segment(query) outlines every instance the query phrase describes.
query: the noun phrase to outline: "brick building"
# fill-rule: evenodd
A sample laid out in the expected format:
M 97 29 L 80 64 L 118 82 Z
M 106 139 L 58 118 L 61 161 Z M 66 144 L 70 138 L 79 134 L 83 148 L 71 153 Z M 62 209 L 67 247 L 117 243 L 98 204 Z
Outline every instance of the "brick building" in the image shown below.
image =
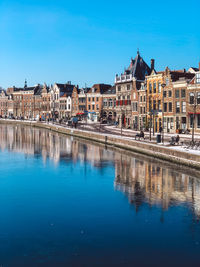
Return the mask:
M 3 117 L 4 118 L 8 116 L 9 115 L 8 112 L 8 95 L 7 95 L 5 90 L 1 89 L 0 90 L 0 117 Z
M 141 83 L 140 91 L 139 89 L 138 91 L 138 106 L 139 122 L 139 130 L 143 130 L 147 129 L 147 114 L 146 116 L 147 107 L 146 94 L 147 96 L 146 90 L 145 83 Z
M 51 97 L 51 117 L 55 119 L 58 118 L 62 118 L 63 114 L 66 114 L 66 116 L 70 116 L 68 115 L 71 114 L 72 108 L 71 98 L 74 85 L 71 84 L 71 82 L 67 82 L 69 83 L 63 84 L 56 83 L 51 87 L 50 91 Z M 61 104 L 63 109 L 63 103 L 66 108 L 66 110 L 63 110 L 62 108 L 62 114 L 60 114 L 60 104 Z M 61 102 L 60 101 L 61 98 Z
M 103 103 L 102 110 L 103 118 L 108 120 L 111 121 L 116 121 L 116 87 L 114 86 L 106 90 L 103 94 Z
M 194 77 L 194 73 L 189 73 L 184 70 L 178 70 L 172 71 L 167 67 L 164 71 L 160 72 L 152 71 L 151 75 L 146 77 L 147 93 L 147 109 L 148 123 L 149 127 L 152 126 L 152 132 L 159 132 L 160 128 L 164 129 L 165 132 L 174 132 L 179 129 L 186 129 L 186 95 L 187 85 L 188 81 Z
M 191 132 L 193 127 L 194 127 L 194 131 L 200 133 L 200 62 L 199 64 L 199 68 L 198 72 L 197 69 L 194 77 L 190 82 L 188 85 L 187 94 L 187 128 L 191 130 Z
M 87 94 L 87 102 L 86 100 L 87 111 L 90 113 L 94 113 L 96 114 L 98 119 L 101 117 L 102 117 L 103 105 L 103 96 L 104 92 L 110 88 L 111 88 L 111 85 L 105 84 L 96 84 L 91 87 L 93 88 L 90 88 Z
M 141 83 L 145 81 L 145 75 L 149 75 L 151 71 L 150 67 L 148 66 L 140 55 L 139 50 L 135 59 L 131 59 L 130 66 L 120 76 L 116 75 L 115 81 L 116 89 L 116 106 L 117 120 L 120 126 L 121 124 L 125 127 L 130 127 L 138 130 L 139 123 L 138 100 L 138 92 L 141 87 Z

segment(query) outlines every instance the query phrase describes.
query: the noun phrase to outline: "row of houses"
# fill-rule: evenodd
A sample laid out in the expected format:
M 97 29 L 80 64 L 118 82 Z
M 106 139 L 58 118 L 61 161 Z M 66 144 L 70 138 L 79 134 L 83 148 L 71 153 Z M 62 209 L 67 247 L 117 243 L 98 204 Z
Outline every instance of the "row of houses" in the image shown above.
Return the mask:
M 28 87 L 26 80 L 23 88 L 12 87 L 5 90 L 0 89 L 0 116 L 4 118 L 9 117 L 28 119 L 38 119 L 40 118 L 44 120 L 51 119 L 67 119 L 79 115 L 84 117 L 89 115 L 87 114 L 96 115 L 96 119 L 102 117 L 103 102 L 110 96 L 112 99 L 112 108 L 110 103 L 109 108 L 114 111 L 115 99 L 115 88 L 107 84 L 96 84 L 91 87 L 93 88 L 81 88 L 68 82 L 64 84 L 55 83 L 54 85 L 48 86 L 46 84 L 42 85 L 39 84 L 33 87 Z
M 129 67 L 125 69 L 123 73 L 115 76 L 115 82 L 113 86 L 108 84 L 95 84 L 90 88 L 81 88 L 68 82 L 64 84 L 56 83 L 50 86 L 44 85 L 37 85 L 33 87 L 28 87 L 26 81 L 23 88 L 11 87 L 6 90 L 0 90 L 0 117 L 22 117 L 25 119 L 35 119 L 39 118 L 48 119 L 67 119 L 79 115 L 98 120 L 106 120 L 116 122 L 119 126 L 138 130 L 151 129 L 156 133 L 162 129 L 166 132 L 174 132 L 194 128 L 196 132 L 200 131 L 200 63 L 198 68 L 192 67 L 186 71 L 185 69 L 179 70 L 171 70 L 167 67 L 162 71 L 155 70 L 155 61 L 153 58 L 148 66 L 138 51 L 136 57 L 131 60 Z

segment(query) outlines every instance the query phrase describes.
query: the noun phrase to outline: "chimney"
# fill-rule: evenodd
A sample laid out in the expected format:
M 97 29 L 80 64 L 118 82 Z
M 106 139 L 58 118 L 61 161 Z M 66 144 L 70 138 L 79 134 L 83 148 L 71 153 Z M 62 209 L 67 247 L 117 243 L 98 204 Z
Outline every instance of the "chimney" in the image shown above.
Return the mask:
M 155 60 L 153 59 L 151 59 L 151 70 L 153 70 L 155 66 Z

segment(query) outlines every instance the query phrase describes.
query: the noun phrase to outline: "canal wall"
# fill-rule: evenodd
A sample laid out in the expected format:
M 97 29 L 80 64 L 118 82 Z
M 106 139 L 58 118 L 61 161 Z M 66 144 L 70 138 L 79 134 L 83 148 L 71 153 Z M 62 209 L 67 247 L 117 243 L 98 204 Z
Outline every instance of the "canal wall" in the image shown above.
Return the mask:
M 36 122 L 18 121 L 12 121 L 0 120 L 0 123 L 25 125 L 35 127 L 46 129 L 59 133 L 85 139 L 104 144 L 108 146 L 112 146 L 134 152 L 149 156 L 155 158 L 163 160 L 177 164 L 186 166 L 194 168 L 200 170 L 200 152 L 198 156 L 198 154 L 181 151 L 167 147 L 155 144 L 152 144 L 134 140 L 128 137 L 124 137 L 108 134 L 102 133 L 92 132 L 71 128 L 66 128 L 61 126 L 50 124 Z

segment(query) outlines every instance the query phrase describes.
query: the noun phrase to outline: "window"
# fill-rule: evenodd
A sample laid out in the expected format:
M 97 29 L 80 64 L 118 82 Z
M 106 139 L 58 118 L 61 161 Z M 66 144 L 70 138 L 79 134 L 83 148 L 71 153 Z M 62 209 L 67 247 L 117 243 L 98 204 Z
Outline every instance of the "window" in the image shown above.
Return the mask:
M 127 85 L 127 90 L 130 90 L 130 84 Z
M 158 110 L 161 110 L 161 100 L 158 100 Z
M 99 106 L 100 105 L 96 104 L 96 110 L 99 110 Z
M 167 103 L 164 103 L 164 112 L 167 112 Z
M 89 104 L 88 107 L 89 111 L 91 108 L 91 106 Z
M 96 97 L 96 101 L 98 102 L 99 101 L 99 97 Z
M 186 102 L 182 102 L 181 105 L 182 106 L 181 109 L 184 114 L 186 111 Z
M 200 128 L 200 114 L 198 114 L 197 117 L 197 128 Z
M 186 95 L 186 93 L 185 89 L 181 89 L 181 96 L 183 99 Z
M 89 96 L 88 100 L 90 103 L 91 100 Z
M 92 99 L 93 103 L 95 101 L 95 97 L 93 97 Z
M 149 92 L 151 95 L 152 91 L 152 85 L 153 84 L 149 83 Z
M 121 90 L 121 86 L 118 86 L 118 92 L 122 91 Z
M 166 98 L 167 93 L 165 90 L 163 93 L 164 98 L 165 96 Z
M 104 99 L 103 103 L 104 107 L 107 107 L 107 99 Z
M 146 110 L 144 106 L 143 111 L 144 109 L 144 115 L 146 112 Z
M 172 112 L 172 102 L 169 102 L 169 112 Z
M 156 110 L 156 100 L 153 100 L 153 110 Z
M 96 109 L 95 108 L 95 105 L 92 105 L 92 110 Z
M 190 99 L 189 100 L 190 104 L 194 104 L 194 93 L 190 93 L 190 97 L 189 95 Z
M 154 93 L 156 93 L 156 82 L 154 82 L 153 85 Z
M 176 113 L 180 113 L 180 102 L 176 102 Z
M 158 92 L 161 93 L 161 83 L 159 81 L 158 86 Z
M 143 110 L 141 106 L 140 108 L 140 113 L 141 115 Z
M 146 97 L 144 95 L 143 99 L 145 99 L 143 101 L 145 102 L 146 101 Z
M 200 73 L 197 73 L 196 76 L 196 83 L 198 83 L 199 85 L 200 81 Z
M 165 83 L 166 81 L 166 86 L 170 85 L 169 84 L 169 78 L 166 78 Z
M 197 104 L 200 104 L 200 92 L 198 92 L 197 95 Z
M 140 96 L 140 102 L 142 102 L 142 96 Z
M 109 107 L 112 107 L 113 106 L 113 102 L 112 99 L 109 99 Z
M 137 111 L 137 102 L 133 102 L 133 111 Z
M 123 105 L 125 105 L 125 96 L 123 96 Z
M 179 98 L 179 89 L 176 89 L 175 93 L 175 97 L 178 98 Z
M 170 89 L 168 92 L 168 97 L 172 97 L 172 91 Z

